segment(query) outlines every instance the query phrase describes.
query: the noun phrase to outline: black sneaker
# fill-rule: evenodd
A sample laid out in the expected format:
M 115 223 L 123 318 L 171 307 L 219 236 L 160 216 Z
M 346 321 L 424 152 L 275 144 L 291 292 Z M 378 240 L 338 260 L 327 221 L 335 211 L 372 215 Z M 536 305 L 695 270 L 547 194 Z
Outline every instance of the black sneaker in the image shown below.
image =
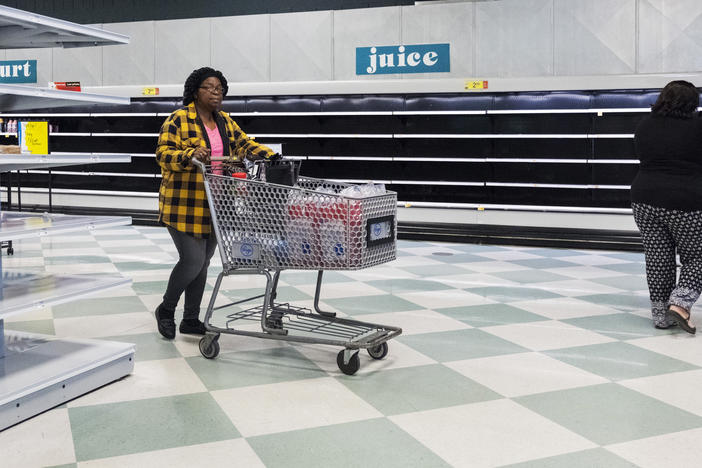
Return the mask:
M 185 319 L 181 321 L 179 328 L 180 333 L 183 334 L 206 335 L 206 329 L 203 322 L 198 319 Z
M 174 311 L 169 311 L 162 309 L 162 305 L 159 305 L 155 312 L 155 316 L 157 323 L 159 333 L 166 339 L 175 339 L 175 331 Z

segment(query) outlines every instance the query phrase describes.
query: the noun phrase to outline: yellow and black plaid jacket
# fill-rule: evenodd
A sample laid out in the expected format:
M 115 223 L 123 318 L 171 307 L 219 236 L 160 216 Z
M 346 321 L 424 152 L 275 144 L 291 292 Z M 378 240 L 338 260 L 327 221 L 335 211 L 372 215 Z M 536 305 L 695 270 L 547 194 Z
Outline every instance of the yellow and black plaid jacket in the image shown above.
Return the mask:
M 156 154 L 156 159 L 161 168 L 162 180 L 159 192 L 159 221 L 181 232 L 187 233 L 199 238 L 207 238 L 211 231 L 211 220 L 202 175 L 191 161 L 194 150 L 199 146 L 209 147 L 209 141 L 195 110 L 194 102 L 185 107 L 177 110 L 168 117 L 161 127 Z M 268 158 L 274 154 L 273 150 L 256 142 L 245 134 L 235 122 L 224 112 L 219 112 L 216 117 L 223 143 L 225 155 L 233 156 L 235 160 Z

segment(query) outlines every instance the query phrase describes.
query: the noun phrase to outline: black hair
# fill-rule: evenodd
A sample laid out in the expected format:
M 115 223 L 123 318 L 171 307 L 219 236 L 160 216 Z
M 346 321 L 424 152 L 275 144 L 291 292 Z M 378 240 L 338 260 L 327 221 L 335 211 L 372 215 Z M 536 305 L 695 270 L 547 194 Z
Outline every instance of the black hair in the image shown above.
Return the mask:
M 699 103 L 699 98 L 700 94 L 698 90 L 692 83 L 682 80 L 675 80 L 667 84 L 661 92 L 657 100 L 653 105 L 651 109 L 652 113 L 659 116 L 666 116 L 675 118 L 688 119 L 696 116 Z
M 183 95 L 183 105 L 186 106 L 195 100 L 195 97 L 201 85 L 208 77 L 217 77 L 221 83 L 223 90 L 223 96 L 226 96 L 228 91 L 228 86 L 227 81 L 221 72 L 209 67 L 203 67 L 193 71 L 185 81 Z

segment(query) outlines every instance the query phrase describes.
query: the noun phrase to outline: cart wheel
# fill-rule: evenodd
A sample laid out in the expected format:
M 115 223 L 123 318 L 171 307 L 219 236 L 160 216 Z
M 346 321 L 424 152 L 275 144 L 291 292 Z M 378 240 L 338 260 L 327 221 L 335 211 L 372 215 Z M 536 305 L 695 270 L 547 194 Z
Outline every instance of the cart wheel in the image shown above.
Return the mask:
M 14 253 L 14 249 L 11 247 L 10 246 L 7 250 L 7 254 L 9 255 L 13 255 Z
M 217 357 L 220 351 L 220 347 L 218 341 L 218 337 L 210 338 L 212 337 L 205 336 L 200 340 L 199 344 L 199 348 L 204 358 L 211 359 Z
M 358 356 L 358 352 L 354 353 L 349 360 L 348 364 L 344 364 L 344 356 L 345 350 L 341 350 L 337 356 L 337 363 L 339 368 L 344 374 L 349 375 L 353 375 L 357 372 L 360 367 L 360 360 Z
M 387 356 L 388 352 L 388 345 L 386 342 L 380 343 L 382 344 L 367 349 L 368 354 L 374 359 L 378 360 L 382 359 Z

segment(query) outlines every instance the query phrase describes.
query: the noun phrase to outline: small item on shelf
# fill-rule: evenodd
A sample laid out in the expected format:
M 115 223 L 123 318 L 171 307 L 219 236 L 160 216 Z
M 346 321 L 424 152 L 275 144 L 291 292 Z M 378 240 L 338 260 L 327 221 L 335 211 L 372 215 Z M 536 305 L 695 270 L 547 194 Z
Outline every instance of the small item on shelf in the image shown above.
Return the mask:
M 0 145 L 0 154 L 20 154 L 20 149 L 19 145 Z

